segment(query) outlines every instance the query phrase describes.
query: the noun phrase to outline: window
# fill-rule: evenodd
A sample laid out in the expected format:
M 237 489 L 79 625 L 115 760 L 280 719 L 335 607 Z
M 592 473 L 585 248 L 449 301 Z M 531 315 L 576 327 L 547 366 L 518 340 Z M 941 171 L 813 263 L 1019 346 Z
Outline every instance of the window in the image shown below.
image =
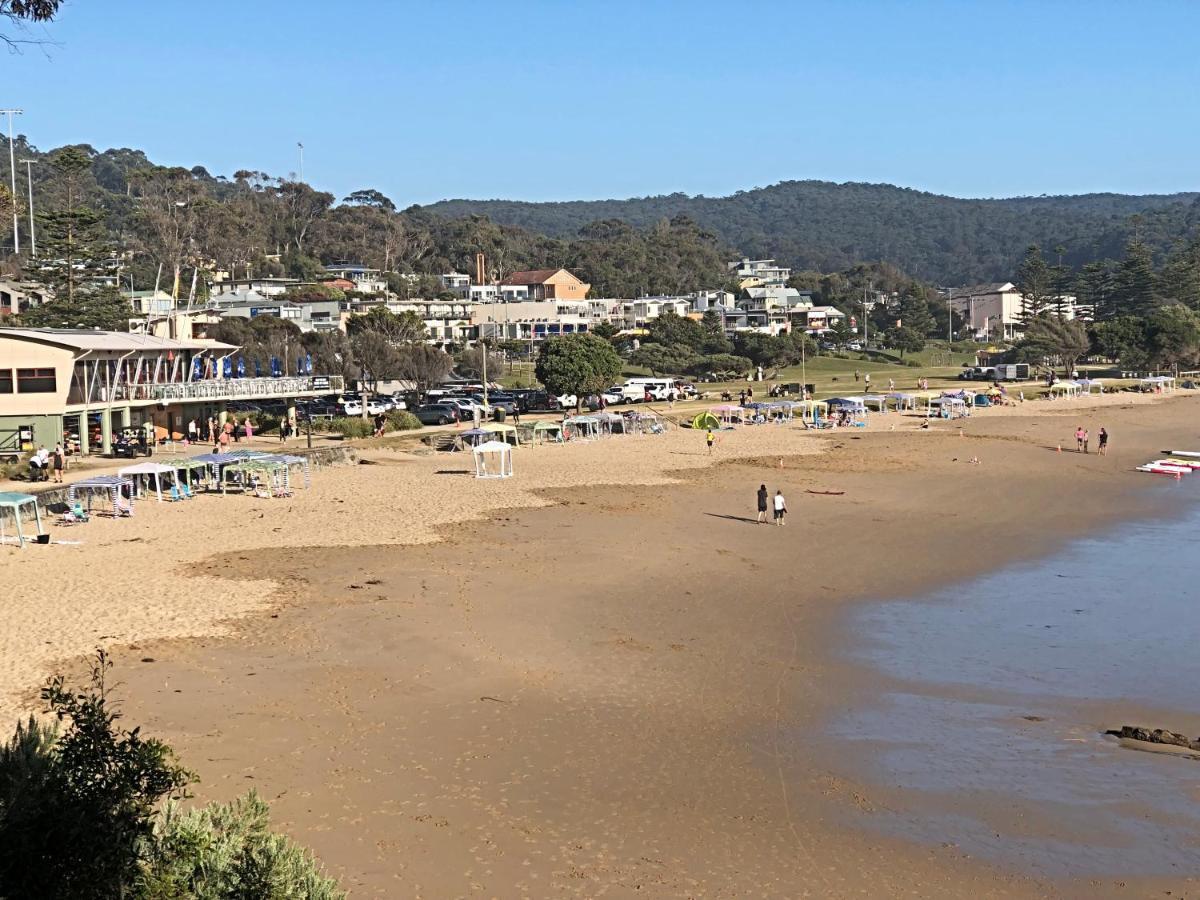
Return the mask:
M 0 394 L 12 394 L 14 391 L 13 373 L 11 369 L 0 369 Z
M 17 372 L 17 393 L 53 393 L 57 392 L 56 379 L 56 370 L 52 368 L 19 368 Z

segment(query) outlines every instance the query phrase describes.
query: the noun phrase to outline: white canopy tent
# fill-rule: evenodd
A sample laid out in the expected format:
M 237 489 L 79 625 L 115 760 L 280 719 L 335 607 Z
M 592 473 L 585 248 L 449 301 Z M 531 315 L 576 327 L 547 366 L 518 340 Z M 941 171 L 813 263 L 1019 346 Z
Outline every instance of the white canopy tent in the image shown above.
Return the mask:
M 1081 379 L 1077 382 L 1085 394 L 1090 394 L 1094 388 L 1096 393 L 1104 394 L 1104 382 L 1100 379 Z
M 503 478 L 512 477 L 513 473 L 512 458 L 512 446 L 505 441 L 486 441 L 472 448 L 476 471 L 476 478 Z
M 1159 375 L 1140 379 L 1139 386 L 1144 390 L 1151 390 L 1157 392 L 1167 393 L 1175 390 L 1176 384 L 1176 380 L 1173 376 Z
M 122 468 L 117 472 L 120 476 L 131 479 L 140 494 L 143 485 L 147 485 L 152 481 L 158 502 L 162 502 L 163 498 L 162 491 L 164 481 L 168 482 L 168 489 L 173 485 L 178 493 L 179 486 L 177 469 L 173 466 L 150 462 L 146 462 Z
M 1082 386 L 1077 382 L 1068 380 L 1057 382 L 1050 387 L 1049 390 L 1052 397 L 1056 395 L 1060 394 L 1066 397 L 1078 397 L 1083 391 Z

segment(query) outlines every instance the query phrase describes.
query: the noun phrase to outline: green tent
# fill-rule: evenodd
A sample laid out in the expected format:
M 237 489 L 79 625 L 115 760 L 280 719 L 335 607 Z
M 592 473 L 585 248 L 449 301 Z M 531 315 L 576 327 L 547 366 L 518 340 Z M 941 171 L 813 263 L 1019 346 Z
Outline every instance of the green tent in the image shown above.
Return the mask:
M 695 416 L 690 424 L 693 429 L 705 430 L 712 428 L 720 428 L 721 422 L 713 413 L 706 411 Z

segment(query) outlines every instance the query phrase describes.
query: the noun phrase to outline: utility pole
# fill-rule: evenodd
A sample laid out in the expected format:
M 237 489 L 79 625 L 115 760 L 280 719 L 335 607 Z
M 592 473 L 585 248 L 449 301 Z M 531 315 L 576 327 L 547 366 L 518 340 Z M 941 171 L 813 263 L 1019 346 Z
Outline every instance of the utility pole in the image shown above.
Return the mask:
M 866 351 L 868 340 L 868 314 L 867 305 L 868 283 L 864 283 L 863 306 L 863 350 Z
M 31 259 L 36 257 L 36 242 L 34 222 L 34 211 L 33 188 L 31 167 L 35 160 L 31 159 L 24 159 L 23 161 L 27 169 L 28 194 L 29 204 L 29 221 L 30 231 Z
M 302 184 L 304 181 L 304 147 L 301 142 L 297 142 L 297 146 L 299 151 L 299 179 Z
M 13 116 L 22 114 L 23 110 L 14 108 L 0 109 L 0 113 L 8 115 L 8 137 L 10 156 L 10 167 L 11 187 L 13 206 L 13 229 L 14 253 L 19 254 L 20 250 L 19 240 L 15 164 L 15 147 L 13 135 Z

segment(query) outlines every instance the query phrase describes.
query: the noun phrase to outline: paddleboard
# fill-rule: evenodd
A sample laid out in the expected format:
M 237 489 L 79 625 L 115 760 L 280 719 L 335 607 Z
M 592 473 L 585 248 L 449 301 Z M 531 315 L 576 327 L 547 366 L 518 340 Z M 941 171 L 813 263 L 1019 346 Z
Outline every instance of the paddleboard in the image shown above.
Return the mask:
M 1192 470 L 1187 468 L 1181 467 L 1149 464 L 1137 467 L 1137 471 L 1169 475 L 1178 475 L 1189 474 Z
M 1161 450 L 1162 453 L 1175 457 L 1200 458 L 1200 451 L 1168 450 Z

